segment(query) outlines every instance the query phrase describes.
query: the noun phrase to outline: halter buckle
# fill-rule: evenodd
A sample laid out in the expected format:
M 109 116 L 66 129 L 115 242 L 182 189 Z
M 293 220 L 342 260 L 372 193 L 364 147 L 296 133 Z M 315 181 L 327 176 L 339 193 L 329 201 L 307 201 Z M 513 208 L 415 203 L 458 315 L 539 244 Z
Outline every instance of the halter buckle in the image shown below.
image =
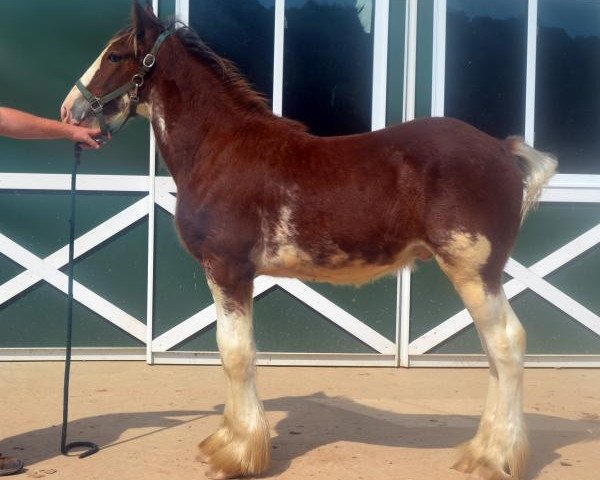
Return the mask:
M 98 114 L 102 112 L 103 110 L 103 106 L 100 99 L 97 97 L 93 97 L 89 102 L 90 108 L 94 114 Z
M 142 75 L 138 73 L 138 74 L 133 75 L 132 80 L 131 80 L 133 84 L 136 88 L 138 88 L 142 86 L 144 82 L 144 79 Z
M 155 63 L 156 59 L 154 54 L 148 53 L 144 58 L 142 62 L 142 65 L 148 69 L 153 67 Z

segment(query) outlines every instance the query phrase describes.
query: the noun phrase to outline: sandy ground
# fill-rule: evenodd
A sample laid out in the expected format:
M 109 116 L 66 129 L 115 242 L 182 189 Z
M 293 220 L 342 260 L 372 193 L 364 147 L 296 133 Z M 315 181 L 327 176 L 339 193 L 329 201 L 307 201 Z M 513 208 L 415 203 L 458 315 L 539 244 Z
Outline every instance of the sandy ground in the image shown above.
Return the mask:
M 454 457 L 453 446 L 473 436 L 484 399 L 487 373 L 482 369 L 297 368 L 265 367 L 259 369 L 259 386 L 272 428 L 273 456 L 271 468 L 263 478 L 371 480 L 388 479 L 417 480 L 466 479 L 464 475 L 449 469 Z M 181 366 L 148 366 L 142 363 L 92 362 L 74 364 L 72 380 L 70 440 L 91 440 L 101 445 L 102 451 L 86 459 L 63 457 L 58 453 L 61 415 L 62 363 L 0 363 L 1 398 L 0 452 L 19 456 L 26 462 L 27 470 L 15 478 L 45 478 L 49 480 L 112 479 L 204 479 L 205 466 L 194 461 L 197 443 L 219 425 L 225 383 L 219 367 Z M 530 479 L 557 480 L 598 480 L 600 476 L 600 370 L 531 370 L 526 371 L 526 413 L 532 444 Z

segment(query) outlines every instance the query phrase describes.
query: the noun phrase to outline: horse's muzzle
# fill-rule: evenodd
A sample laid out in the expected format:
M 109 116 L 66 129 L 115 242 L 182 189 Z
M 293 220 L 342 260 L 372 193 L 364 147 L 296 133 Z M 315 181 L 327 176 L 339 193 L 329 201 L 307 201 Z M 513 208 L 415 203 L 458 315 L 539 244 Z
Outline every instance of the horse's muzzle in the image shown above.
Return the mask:
M 64 122 L 78 125 L 82 123 L 88 114 L 89 105 L 74 86 L 63 102 L 60 109 L 61 119 Z

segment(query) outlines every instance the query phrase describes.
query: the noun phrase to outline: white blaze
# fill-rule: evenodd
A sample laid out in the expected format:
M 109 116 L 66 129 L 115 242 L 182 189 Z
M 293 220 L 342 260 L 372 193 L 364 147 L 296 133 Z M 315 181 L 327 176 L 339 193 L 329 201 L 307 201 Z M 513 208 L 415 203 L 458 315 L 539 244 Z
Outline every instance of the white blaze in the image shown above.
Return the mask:
M 74 85 L 61 106 L 61 118 L 65 121 L 70 121 L 71 110 L 75 101 L 81 94 L 75 85 Z M 107 46 L 82 76 L 80 79 L 83 85 L 87 87 L 97 72 L 99 70 L 102 58 L 109 47 Z

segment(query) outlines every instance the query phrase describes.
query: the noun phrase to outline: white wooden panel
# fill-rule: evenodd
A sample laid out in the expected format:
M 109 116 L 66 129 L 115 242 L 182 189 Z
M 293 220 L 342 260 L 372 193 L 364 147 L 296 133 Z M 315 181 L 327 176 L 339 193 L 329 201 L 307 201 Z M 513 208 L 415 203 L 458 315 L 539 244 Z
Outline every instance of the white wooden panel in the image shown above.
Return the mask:
M 135 318 L 117 307 L 78 282 L 73 281 L 73 298 L 83 305 L 89 308 L 115 325 L 139 340 L 145 343 L 145 325 Z M 0 233 L 0 253 L 4 254 L 56 288 L 66 294 L 67 290 L 67 276 L 4 235 Z

